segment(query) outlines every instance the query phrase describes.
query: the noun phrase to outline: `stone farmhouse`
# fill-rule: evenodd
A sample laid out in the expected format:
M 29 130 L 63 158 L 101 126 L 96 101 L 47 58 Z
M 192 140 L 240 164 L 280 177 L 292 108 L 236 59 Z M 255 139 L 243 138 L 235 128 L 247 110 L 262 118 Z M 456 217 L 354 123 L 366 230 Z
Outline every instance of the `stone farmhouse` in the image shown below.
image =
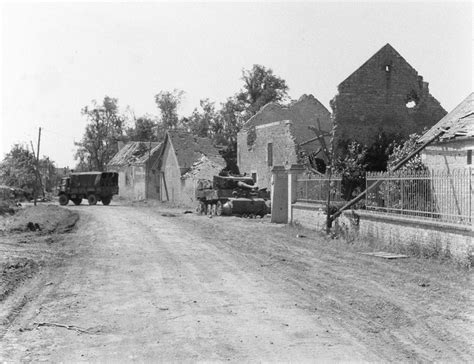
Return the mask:
M 268 103 L 256 114 L 246 122 L 237 137 L 237 162 L 240 173 L 245 173 L 252 176 L 259 187 L 271 189 L 272 166 L 283 166 L 287 168 L 294 164 L 298 163 L 300 151 L 312 152 L 322 149 L 321 143 L 315 139 L 316 133 L 309 128 L 314 127 L 327 135 L 332 129 L 331 113 L 312 95 L 304 95 L 297 101 L 285 107 L 275 103 Z M 324 153 L 317 154 L 323 163 L 327 162 Z M 325 136 L 325 142 L 329 143 L 329 137 Z
M 423 163 L 429 168 L 435 170 L 447 170 L 468 168 L 472 168 L 472 154 L 474 147 L 474 93 L 472 93 L 444 117 L 419 139 L 421 143 L 426 142 L 442 130 L 446 131 L 438 140 L 432 143 L 423 150 L 421 154 Z
M 160 192 L 159 175 L 157 169 L 152 167 L 159 157 L 162 144 L 154 142 L 129 142 L 121 147 L 115 156 L 111 159 L 107 165 L 107 171 L 119 172 L 119 196 L 131 200 L 141 200 L 147 198 L 159 198 Z
M 349 140 L 355 140 L 362 144 L 371 145 L 382 132 L 389 137 L 395 136 L 406 137 L 416 132 L 420 133 L 425 129 L 430 127 L 447 113 L 437 100 L 430 94 L 428 85 L 418 73 L 390 44 L 386 44 L 338 86 L 338 93 L 331 102 L 334 119 L 338 126 L 337 138 L 341 144 L 345 144 Z
M 160 155 L 153 167 L 159 171 L 160 181 L 160 200 L 165 201 L 170 201 L 185 206 L 196 207 L 195 192 L 199 180 L 205 179 L 212 181 L 214 175 L 218 175 L 226 166 L 226 162 L 220 154 L 218 149 L 212 145 L 211 139 L 198 137 L 184 131 L 173 130 L 167 132 Z

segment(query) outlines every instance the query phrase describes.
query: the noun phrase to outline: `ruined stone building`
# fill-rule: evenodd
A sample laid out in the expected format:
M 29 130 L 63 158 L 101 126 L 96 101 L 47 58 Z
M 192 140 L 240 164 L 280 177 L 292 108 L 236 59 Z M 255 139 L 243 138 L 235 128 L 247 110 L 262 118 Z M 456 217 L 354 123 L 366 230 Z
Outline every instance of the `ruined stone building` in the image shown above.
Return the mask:
M 271 178 L 273 166 L 284 166 L 288 168 L 293 164 L 298 163 L 300 151 L 304 151 L 309 153 L 320 150 L 322 146 L 318 140 L 314 140 L 316 135 L 309 127 L 313 127 L 327 133 L 333 128 L 330 113 L 313 95 L 304 95 L 297 101 L 285 107 L 275 103 L 268 103 L 256 114 L 246 122 L 237 137 L 237 161 L 240 173 L 245 173 L 252 176 L 259 188 L 271 188 Z M 324 163 L 325 157 L 321 152 L 320 157 Z M 329 137 L 325 137 L 326 144 Z
M 386 44 L 359 68 L 342 82 L 338 85 L 338 93 L 331 102 L 335 121 L 338 125 L 337 136 L 339 143 L 343 144 L 351 140 L 370 146 L 382 132 L 389 138 L 394 136 L 405 137 L 416 132 L 421 133 L 425 128 L 429 128 L 442 118 L 446 112 L 437 100 L 430 94 L 428 85 L 418 73 L 390 44 Z
M 172 131 L 167 131 L 160 156 L 154 166 L 159 172 L 160 178 L 160 199 L 163 201 L 170 201 L 185 206 L 192 207 L 196 207 L 195 193 L 198 181 L 203 179 L 212 181 L 214 175 L 218 175 L 226 166 L 226 162 L 220 154 L 217 148 L 213 146 L 212 141 L 208 138 L 197 137 L 187 132 L 183 131 L 174 130 Z
M 162 143 L 153 142 L 129 142 L 121 147 L 114 157 L 107 163 L 107 171 L 119 172 L 119 196 L 131 200 L 141 200 L 147 198 L 153 198 L 158 199 L 160 195 L 158 173 L 157 169 L 153 167 L 159 157 Z

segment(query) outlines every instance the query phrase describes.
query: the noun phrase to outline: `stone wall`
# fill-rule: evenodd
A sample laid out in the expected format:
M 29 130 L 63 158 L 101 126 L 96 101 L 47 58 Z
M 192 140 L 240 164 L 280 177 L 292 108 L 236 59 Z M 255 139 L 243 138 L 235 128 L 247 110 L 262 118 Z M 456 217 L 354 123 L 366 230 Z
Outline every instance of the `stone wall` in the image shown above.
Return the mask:
M 141 200 L 146 198 L 145 190 L 146 188 L 145 183 L 146 175 L 146 171 L 144 166 L 125 166 L 121 167 L 115 166 L 108 167 L 108 171 L 113 171 L 118 173 L 119 175 L 118 183 L 119 187 L 119 196 L 126 199 L 131 200 Z
M 473 168 L 472 161 L 472 152 L 474 149 L 474 139 L 470 138 L 468 139 L 434 143 L 425 148 L 421 153 L 421 157 L 423 162 L 428 168 L 436 170 L 448 170 L 468 168 Z M 471 164 L 468 164 L 468 155 L 470 149 L 471 157 Z
M 240 173 L 246 173 L 250 175 L 256 174 L 256 184 L 261 188 L 271 188 L 271 183 L 272 169 L 274 165 L 280 165 L 288 167 L 297 162 L 297 152 L 294 137 L 292 133 L 292 123 L 288 121 L 280 121 L 269 124 L 265 124 L 256 126 L 254 131 L 255 135 L 255 140 L 249 148 L 247 145 L 247 138 L 250 131 L 244 130 L 238 134 L 238 152 L 237 159 Z M 272 163 L 270 164 L 268 160 L 268 144 L 272 143 Z
M 293 223 L 298 224 L 306 228 L 319 231 L 324 231 L 326 227 L 326 214 L 324 210 L 324 206 L 320 204 L 298 202 L 292 205 L 292 213 Z
M 162 157 L 161 173 L 162 175 L 160 188 L 162 192 L 161 193 L 161 197 L 162 201 L 179 201 L 180 193 L 182 186 L 183 182 L 180 177 L 181 175 L 177 160 L 176 155 L 170 143 L 167 143 Z
M 440 251 L 445 255 L 448 250 L 453 260 L 463 265 L 468 265 L 474 251 L 474 234 L 471 226 L 463 226 L 409 217 L 381 214 L 358 210 L 354 214 L 350 211 L 345 212 L 338 218 L 334 224 L 343 236 L 348 236 L 352 238 L 373 239 L 379 249 L 384 246 L 391 247 L 391 251 L 425 249 L 430 255 Z M 293 205 L 293 222 L 307 228 L 319 231 L 325 231 L 326 216 L 322 205 L 298 202 Z
M 468 265 L 469 260 L 472 259 L 472 254 L 474 250 L 474 235 L 471 226 L 464 226 L 442 223 L 442 222 L 418 219 L 410 217 L 376 214 L 363 211 L 357 211 L 358 218 L 358 226 L 354 226 L 347 218 L 351 212 L 346 213 L 346 225 L 351 227 L 360 237 L 364 237 L 381 241 L 388 246 L 394 246 L 396 249 L 402 247 L 409 251 L 419 249 L 428 251 L 428 254 L 436 254 L 436 250 L 441 250 L 444 255 L 448 251 L 455 261 L 457 261 L 464 265 Z
M 423 77 L 418 74 L 393 47 L 387 44 L 338 86 L 338 93 L 331 102 L 335 119 L 338 125 L 337 140 L 356 140 L 362 144 L 371 145 L 382 131 L 387 135 L 398 135 L 405 137 L 415 132 L 420 132 L 438 122 L 446 113 L 439 103 L 429 92 L 428 83 L 423 81 Z

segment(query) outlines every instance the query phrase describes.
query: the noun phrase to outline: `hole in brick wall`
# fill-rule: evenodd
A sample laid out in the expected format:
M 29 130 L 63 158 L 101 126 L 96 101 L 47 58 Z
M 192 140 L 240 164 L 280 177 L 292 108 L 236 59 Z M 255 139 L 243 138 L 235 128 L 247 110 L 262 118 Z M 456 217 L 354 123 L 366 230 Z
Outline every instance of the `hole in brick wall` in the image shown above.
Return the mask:
M 412 109 L 416 107 L 418 105 L 419 99 L 418 95 L 417 94 L 413 89 L 407 96 L 405 102 L 406 102 L 406 106 L 408 109 Z
M 410 109 L 415 107 L 416 106 L 416 102 L 413 100 L 411 100 L 406 103 L 406 107 Z

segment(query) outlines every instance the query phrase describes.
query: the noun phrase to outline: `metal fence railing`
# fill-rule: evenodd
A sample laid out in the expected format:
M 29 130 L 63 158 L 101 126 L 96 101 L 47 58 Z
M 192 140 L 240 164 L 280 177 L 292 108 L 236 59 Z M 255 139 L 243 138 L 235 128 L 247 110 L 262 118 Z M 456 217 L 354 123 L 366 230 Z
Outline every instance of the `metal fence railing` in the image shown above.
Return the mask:
M 367 173 L 366 180 L 367 188 L 380 180 L 380 184 L 369 191 L 366 197 L 366 208 L 373 211 L 414 216 L 464 225 L 471 225 L 473 220 L 472 211 L 472 195 L 473 191 L 472 180 L 472 171 L 468 169 L 448 171 L 431 171 L 413 172 L 407 171 Z
M 341 188 L 342 177 L 337 174 L 332 174 L 330 181 L 328 175 L 311 175 L 298 178 L 296 182 L 296 195 L 297 201 L 305 202 L 326 203 L 328 196 L 328 191 L 331 191 L 331 201 L 335 202 L 342 201 Z

